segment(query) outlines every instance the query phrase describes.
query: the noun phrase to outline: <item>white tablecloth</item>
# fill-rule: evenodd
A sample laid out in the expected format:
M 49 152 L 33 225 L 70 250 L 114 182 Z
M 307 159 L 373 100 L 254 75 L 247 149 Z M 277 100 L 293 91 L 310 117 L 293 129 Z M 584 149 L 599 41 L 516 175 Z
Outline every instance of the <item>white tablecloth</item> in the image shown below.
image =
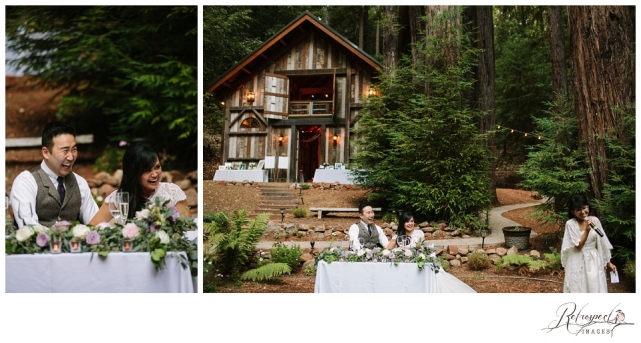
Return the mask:
M 353 180 L 350 180 L 351 176 L 351 170 L 335 169 L 316 169 L 314 177 L 314 183 L 320 182 L 329 183 L 333 183 L 337 181 L 341 184 L 353 184 Z
M 329 264 L 320 260 L 316 272 L 315 293 L 439 293 L 439 287 L 435 274 L 430 265 L 426 265 L 423 270 L 419 270 L 416 263 L 400 263 L 396 266 L 392 263 L 352 262 L 333 262 Z
M 151 261 L 150 253 L 119 253 L 111 252 L 106 259 L 99 258 L 98 254 L 85 253 L 72 254 L 68 253 L 54 255 L 50 254 L 18 255 L 6 255 L 6 293 L 117 293 L 121 292 L 130 293 L 140 293 L 144 292 L 155 293 L 193 293 L 194 289 L 190 269 L 185 269 L 178 263 L 178 259 L 169 252 L 166 258 L 166 267 L 158 272 Z
M 268 177 L 267 170 L 261 170 L 258 169 L 254 170 L 217 170 L 213 180 L 228 181 L 239 181 L 241 182 L 245 180 L 257 182 L 268 182 Z

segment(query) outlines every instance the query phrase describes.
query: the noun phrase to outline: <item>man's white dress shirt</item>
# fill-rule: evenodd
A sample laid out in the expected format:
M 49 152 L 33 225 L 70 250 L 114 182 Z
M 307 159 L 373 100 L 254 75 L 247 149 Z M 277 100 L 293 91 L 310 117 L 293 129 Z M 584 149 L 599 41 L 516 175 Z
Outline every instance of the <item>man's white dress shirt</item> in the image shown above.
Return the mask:
M 357 223 L 350 226 L 348 233 L 349 233 L 350 246 L 353 246 L 356 250 L 360 249 L 360 244 L 358 240 L 359 233 L 360 229 Z M 379 243 L 383 248 L 387 248 L 389 241 L 386 236 L 381 227 L 375 224 L 373 224 L 378 232 L 379 238 Z M 361 220 L 360 223 L 364 225 L 365 229 L 369 226 Z
M 27 170 L 19 174 L 14 181 L 11 191 L 10 200 L 14 215 L 19 228 L 23 226 L 23 222 L 27 224 L 34 224 L 38 223 L 38 217 L 35 209 L 37 192 L 38 188 L 36 181 L 31 172 Z M 79 217 L 84 224 L 88 223 L 98 211 L 98 207 L 93 198 L 88 184 L 84 178 L 72 172 L 72 174 L 76 179 L 81 197 L 80 213 Z M 56 188 L 58 187 L 58 177 L 54 172 L 49 169 L 44 160 L 41 163 L 41 168 L 49 177 Z

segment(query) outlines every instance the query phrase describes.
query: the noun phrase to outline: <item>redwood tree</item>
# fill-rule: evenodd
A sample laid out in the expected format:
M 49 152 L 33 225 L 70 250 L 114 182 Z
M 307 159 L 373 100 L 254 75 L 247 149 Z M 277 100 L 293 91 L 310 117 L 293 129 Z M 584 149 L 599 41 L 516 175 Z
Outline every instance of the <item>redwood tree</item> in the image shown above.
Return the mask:
M 634 7 L 618 6 L 569 6 L 568 11 L 572 55 L 571 59 L 574 112 L 579 124 L 579 140 L 587 152 L 589 163 L 592 169 L 589 178 L 593 198 L 602 200 L 602 190 L 608 179 L 607 147 L 602 137 L 608 133 L 615 132 L 619 138 L 625 139 L 626 133 L 624 126 L 623 112 L 616 109 L 624 109 L 635 102 L 635 29 L 634 25 L 635 11 Z

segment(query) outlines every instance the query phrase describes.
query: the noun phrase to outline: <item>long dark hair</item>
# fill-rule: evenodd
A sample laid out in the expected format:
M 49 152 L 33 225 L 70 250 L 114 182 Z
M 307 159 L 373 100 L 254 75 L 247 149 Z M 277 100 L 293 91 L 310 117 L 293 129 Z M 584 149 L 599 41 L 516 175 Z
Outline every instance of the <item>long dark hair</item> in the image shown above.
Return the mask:
M 128 218 L 133 218 L 136 211 L 140 211 L 148 200 L 143 197 L 142 188 L 140 184 L 140 176 L 151 169 L 155 165 L 158 155 L 156 151 L 148 145 L 144 143 L 135 143 L 128 148 L 124 155 L 122 164 L 123 168 L 123 175 L 118 191 L 129 192 L 129 208 Z
M 568 202 L 568 219 L 572 219 L 575 218 L 574 213 L 575 210 L 580 209 L 584 206 L 590 206 L 588 200 L 584 195 L 580 194 L 576 194 L 571 196 Z
M 413 218 L 413 217 L 412 213 L 408 212 L 404 212 L 400 215 L 399 220 L 399 225 L 397 231 L 397 235 L 399 236 L 406 235 L 406 231 L 404 226 L 409 220 Z

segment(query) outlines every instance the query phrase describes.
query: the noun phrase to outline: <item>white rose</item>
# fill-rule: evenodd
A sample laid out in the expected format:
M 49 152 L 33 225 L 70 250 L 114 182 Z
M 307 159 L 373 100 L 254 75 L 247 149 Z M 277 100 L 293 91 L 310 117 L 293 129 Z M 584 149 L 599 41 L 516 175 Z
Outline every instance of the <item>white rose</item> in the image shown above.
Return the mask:
M 360 258 L 362 256 L 366 253 L 364 249 L 360 249 L 357 254 Z
M 43 232 L 46 233 L 49 231 L 49 228 L 39 224 L 34 224 L 33 227 L 34 231 L 38 234 L 43 233 Z
M 136 216 L 137 220 L 143 220 L 148 219 L 149 215 L 150 215 L 150 211 L 147 209 L 143 209 L 143 210 L 136 212 Z
M 27 240 L 33 235 L 34 231 L 31 227 L 28 226 L 24 226 L 16 231 L 16 238 L 19 242 L 23 242 Z
M 386 249 L 384 249 L 382 253 L 383 255 L 387 257 L 390 253 L 390 250 Z
M 422 259 L 426 259 L 426 258 L 425 254 L 421 253 L 420 252 L 419 257 Z
M 169 236 L 168 235 L 165 231 L 160 230 L 155 233 L 157 238 L 159 238 L 162 244 L 168 244 L 170 240 Z
M 431 253 L 430 256 L 432 258 L 436 258 L 436 253 Z
M 86 238 L 87 235 L 90 230 L 88 227 L 82 224 L 77 224 L 79 225 L 74 226 L 72 230 L 74 238 L 75 237 L 81 239 L 81 240 Z

